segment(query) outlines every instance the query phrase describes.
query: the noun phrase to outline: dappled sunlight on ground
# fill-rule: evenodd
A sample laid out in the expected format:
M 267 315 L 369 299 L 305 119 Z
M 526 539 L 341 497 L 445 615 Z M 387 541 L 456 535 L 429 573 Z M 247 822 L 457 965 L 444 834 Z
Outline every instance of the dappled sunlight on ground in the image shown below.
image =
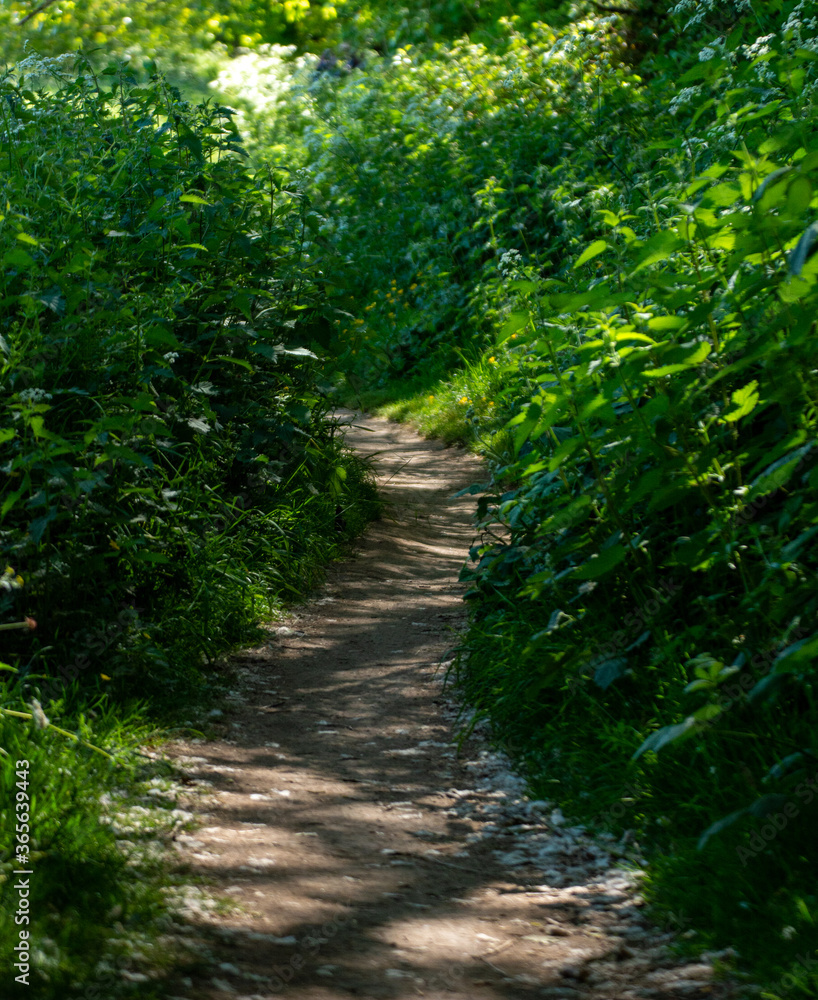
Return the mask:
M 370 419 L 367 430 L 350 431 L 359 450 L 373 455 L 389 507 L 383 520 L 370 528 L 353 560 L 331 570 L 328 585 L 285 626 L 270 626 L 268 643 L 235 659 L 240 697 L 217 723 L 222 739 L 179 743 L 170 749 L 206 793 L 192 807 L 201 814 L 202 827 L 178 838 L 182 859 L 211 885 L 220 907 L 194 893 L 187 901 L 184 931 L 199 950 L 199 965 L 168 984 L 168 995 L 193 1000 L 264 1000 L 282 994 L 303 1000 L 337 1000 L 342 997 L 446 997 L 450 1000 L 552 997 L 714 996 L 710 966 L 676 968 L 665 937 L 645 924 L 630 879 L 613 869 L 609 851 L 565 824 L 547 803 L 528 802 L 523 782 L 475 736 L 459 755 L 452 743 L 455 708 L 442 696 L 440 662 L 455 644 L 465 616 L 457 576 L 473 536 L 472 498 L 450 499 L 455 491 L 480 479 L 481 466 L 464 452 L 420 440 L 405 429 Z M 649 976 L 669 970 L 670 985 Z

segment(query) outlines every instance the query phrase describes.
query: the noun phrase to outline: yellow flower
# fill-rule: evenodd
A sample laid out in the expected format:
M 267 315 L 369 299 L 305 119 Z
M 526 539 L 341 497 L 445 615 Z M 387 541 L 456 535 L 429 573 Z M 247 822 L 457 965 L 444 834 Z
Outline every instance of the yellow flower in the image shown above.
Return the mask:
M 388 316 L 390 319 L 394 319 L 395 318 L 395 314 L 394 312 L 390 312 L 389 311 Z
M 493 407 L 495 405 L 493 401 L 489 401 L 488 405 L 489 407 Z
M 496 358 L 493 356 L 488 359 L 488 363 L 492 364 L 496 364 Z
M 111 677 L 103 673 L 100 673 L 100 677 L 105 681 L 110 681 Z
M 15 578 L 15 582 L 18 586 L 22 587 L 24 584 L 24 578 L 20 575 L 18 574 Z
M 429 401 L 434 401 L 434 395 L 430 395 L 428 398 Z
M 361 318 L 356 318 L 354 321 L 355 325 L 363 325 L 365 321 Z
M 397 293 L 399 296 L 404 294 L 404 290 L 403 289 L 399 289 L 398 288 Z
M 409 286 L 409 290 L 411 291 L 415 290 L 418 286 L 417 283 L 414 283 Z
M 468 397 L 464 396 L 460 398 L 459 402 L 461 405 L 465 405 L 469 403 L 469 401 Z

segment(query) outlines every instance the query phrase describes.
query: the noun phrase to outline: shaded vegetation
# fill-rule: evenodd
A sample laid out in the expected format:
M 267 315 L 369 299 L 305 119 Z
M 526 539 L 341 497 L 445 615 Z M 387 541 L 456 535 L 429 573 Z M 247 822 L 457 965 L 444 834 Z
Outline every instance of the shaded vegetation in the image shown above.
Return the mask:
M 589 826 L 637 840 L 652 901 L 693 948 L 735 945 L 747 974 L 767 982 L 769 998 L 814 996 L 816 759 L 816 376 L 818 15 L 810 0 L 648 0 L 529 9 L 357 5 L 229 4 L 170 23 L 172 3 L 121 27 L 121 5 L 90 1 L 26 24 L 55 55 L 92 39 L 101 49 L 86 64 L 52 63 L 57 80 L 38 92 L 34 57 L 3 83 L 3 341 L 6 421 L 1 432 L 7 620 L 40 624 L 3 633 L 5 658 L 21 671 L 55 671 L 103 623 L 121 622 L 79 672 L 87 694 L 189 696 L 201 686 L 202 660 L 249 636 L 257 616 L 314 571 L 364 519 L 373 499 L 365 472 L 342 451 L 327 412 L 329 395 L 374 405 L 448 439 L 464 438 L 488 458 L 491 482 L 475 486 L 481 535 L 466 569 L 472 618 L 453 677 L 528 771 L 533 787 Z M 181 51 L 184 32 L 196 43 L 176 71 L 211 81 L 223 100 L 193 108 L 144 60 Z M 96 77 L 108 54 L 130 50 L 134 79 L 118 68 Z M 332 359 L 319 375 L 313 353 Z

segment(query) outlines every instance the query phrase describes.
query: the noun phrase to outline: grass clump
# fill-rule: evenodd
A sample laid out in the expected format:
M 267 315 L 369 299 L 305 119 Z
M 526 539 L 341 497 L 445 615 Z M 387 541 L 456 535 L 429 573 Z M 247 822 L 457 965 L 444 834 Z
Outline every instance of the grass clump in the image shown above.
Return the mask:
M 166 890 L 181 877 L 170 870 L 165 851 L 172 835 L 190 821 L 191 815 L 176 808 L 171 776 L 136 750 L 137 744 L 151 739 L 151 730 L 139 706 L 113 711 L 102 703 L 90 706 L 67 722 L 60 703 L 49 707 L 49 714 L 24 701 L 20 689 L 6 687 L 0 699 L 0 788 L 2 792 L 0 820 L 0 954 L 6 976 L 5 995 L 13 997 L 35 996 L 46 999 L 74 996 L 156 996 L 156 977 L 175 962 L 189 961 L 190 956 L 169 938 L 158 941 L 170 926 Z M 53 718 L 72 728 L 71 739 L 51 726 Z M 34 715 L 25 725 L 12 712 Z M 27 945 L 27 960 L 19 944 Z

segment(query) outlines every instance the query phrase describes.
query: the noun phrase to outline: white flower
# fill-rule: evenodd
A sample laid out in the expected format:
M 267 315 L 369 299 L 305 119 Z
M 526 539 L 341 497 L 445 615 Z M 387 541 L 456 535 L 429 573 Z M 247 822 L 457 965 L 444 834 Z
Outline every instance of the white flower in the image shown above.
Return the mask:
M 20 400 L 24 402 L 39 403 L 43 401 L 47 401 L 53 398 L 51 394 L 39 388 L 32 388 L 23 390 L 19 394 Z
M 498 262 L 498 267 L 503 277 L 507 277 L 521 268 L 523 261 L 522 257 L 519 251 L 515 249 L 511 249 L 502 254 Z

